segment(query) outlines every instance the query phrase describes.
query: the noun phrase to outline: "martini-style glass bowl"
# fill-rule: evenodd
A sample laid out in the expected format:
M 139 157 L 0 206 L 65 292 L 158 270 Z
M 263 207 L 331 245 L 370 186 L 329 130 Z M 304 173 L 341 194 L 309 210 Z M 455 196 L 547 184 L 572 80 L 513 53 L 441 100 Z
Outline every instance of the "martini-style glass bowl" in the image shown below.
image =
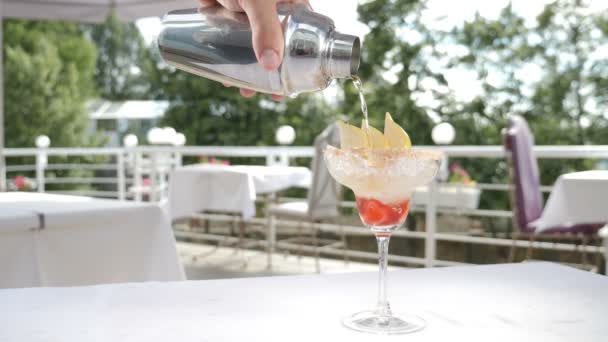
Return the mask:
M 436 174 L 443 156 L 442 152 L 433 150 L 401 149 L 365 149 L 361 148 L 343 149 L 327 146 L 324 155 L 329 172 L 340 183 L 354 191 L 361 221 L 376 235 L 379 254 L 379 275 L 378 302 L 375 309 L 359 312 L 344 318 L 342 322 L 346 327 L 359 331 L 380 334 L 401 334 L 413 332 L 424 328 L 426 322 L 417 316 L 393 313 L 388 302 L 386 280 L 388 247 L 391 234 L 403 224 L 409 212 L 411 192 L 416 188 L 432 181 Z

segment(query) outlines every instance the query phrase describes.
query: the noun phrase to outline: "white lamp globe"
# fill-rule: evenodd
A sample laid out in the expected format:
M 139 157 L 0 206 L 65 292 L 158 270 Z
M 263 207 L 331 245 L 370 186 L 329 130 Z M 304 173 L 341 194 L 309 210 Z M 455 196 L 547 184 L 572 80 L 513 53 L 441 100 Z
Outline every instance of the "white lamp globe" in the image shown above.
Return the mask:
M 432 130 L 432 139 L 436 145 L 448 145 L 454 142 L 455 136 L 455 130 L 451 123 L 443 122 L 436 125 Z
M 163 137 L 163 129 L 157 127 L 153 127 L 155 128 L 150 129 L 147 134 L 147 139 L 148 143 L 153 144 L 158 144 L 162 143 Z
M 288 145 L 292 144 L 295 140 L 296 135 L 295 130 L 292 126 L 287 125 L 283 125 L 278 128 L 275 135 L 276 142 L 282 145 Z
M 173 144 L 175 146 L 184 146 L 186 142 L 186 136 L 182 133 L 176 133 L 175 137 L 174 135 Z
M 138 138 L 136 135 L 132 134 L 129 134 L 123 137 L 123 145 L 128 148 L 132 148 L 137 146 L 138 144 Z
M 175 136 L 177 133 L 175 129 L 171 127 L 165 127 L 161 130 L 163 131 L 162 139 L 162 143 L 167 144 L 173 144 L 173 143 Z
M 39 148 L 47 148 L 50 146 L 51 142 L 50 138 L 48 136 L 44 135 L 39 135 L 41 136 L 36 137 L 35 141 L 35 145 Z

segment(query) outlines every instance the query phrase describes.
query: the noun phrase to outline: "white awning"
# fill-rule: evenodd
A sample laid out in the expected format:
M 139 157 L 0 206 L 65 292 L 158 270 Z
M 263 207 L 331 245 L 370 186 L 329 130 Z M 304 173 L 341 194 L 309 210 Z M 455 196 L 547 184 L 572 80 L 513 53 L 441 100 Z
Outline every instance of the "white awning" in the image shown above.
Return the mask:
M 161 118 L 165 113 L 169 106 L 169 101 L 145 101 L 133 100 L 116 102 L 100 100 L 96 101 L 89 101 L 87 104 L 89 111 L 90 118 L 96 120 L 116 120 L 120 119 L 133 120 L 151 120 Z
M 133 21 L 140 18 L 155 16 L 161 16 L 170 10 L 184 8 L 190 8 L 198 6 L 198 1 L 194 0 L 3 0 L 2 15 L 7 18 L 45 19 L 54 20 L 65 20 L 81 22 L 103 22 L 113 8 L 120 21 Z

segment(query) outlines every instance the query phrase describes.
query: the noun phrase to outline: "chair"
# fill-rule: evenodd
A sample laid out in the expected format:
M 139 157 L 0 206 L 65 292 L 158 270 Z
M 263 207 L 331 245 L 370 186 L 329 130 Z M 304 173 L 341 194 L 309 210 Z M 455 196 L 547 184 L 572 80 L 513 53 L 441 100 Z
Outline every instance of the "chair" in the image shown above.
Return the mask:
M 321 241 L 318 237 L 319 230 L 316 224 L 324 221 L 337 220 L 339 224 L 340 213 L 338 207 L 342 196 L 342 188 L 332 177 L 326 167 L 323 155 L 323 151 L 327 145 L 339 146 L 339 133 L 337 125 L 331 124 L 321 134 L 317 136 L 314 143 L 315 151 L 311 167 L 313 172 L 311 184 L 306 201 L 289 202 L 269 205 L 267 209 L 269 242 L 268 243 L 268 266 L 272 268 L 272 254 L 277 244 L 275 240 L 276 232 L 276 219 L 280 216 L 288 219 L 307 222 L 311 232 L 311 240 L 315 254 L 316 270 L 320 273 L 320 265 L 319 261 L 320 249 L 332 247 L 341 247 L 345 248 L 346 242 L 344 231 L 341 231 L 341 241 Z M 303 238 L 300 234 L 300 226 L 298 226 L 298 234 L 296 238 L 282 240 L 281 242 L 289 243 L 302 242 Z M 319 246 L 319 242 L 327 242 L 323 246 Z
M 535 238 L 540 237 L 552 239 L 570 239 L 574 238 L 586 244 L 589 236 L 597 233 L 601 226 L 590 224 L 548 228 L 541 233 L 537 233 L 533 222 L 541 217 L 543 210 L 543 201 L 537 160 L 533 151 L 534 137 L 525 119 L 517 115 L 509 116 L 507 127 L 503 132 L 504 142 L 513 187 L 510 198 L 514 216 L 513 220 L 514 232 L 512 236 L 513 242 L 510 255 L 510 260 L 514 260 L 515 242 L 518 238 L 527 237 L 530 242 L 527 253 L 527 258 L 532 258 L 532 243 Z

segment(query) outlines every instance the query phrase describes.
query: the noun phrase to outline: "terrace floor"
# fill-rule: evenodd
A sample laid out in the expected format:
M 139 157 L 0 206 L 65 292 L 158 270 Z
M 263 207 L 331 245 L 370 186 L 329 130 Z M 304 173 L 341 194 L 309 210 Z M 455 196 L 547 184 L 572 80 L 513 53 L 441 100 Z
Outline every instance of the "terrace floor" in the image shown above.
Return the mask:
M 178 241 L 177 246 L 178 253 L 186 271 L 187 279 L 192 280 L 251 277 L 308 274 L 316 274 L 314 257 L 290 255 L 275 253 L 273 260 L 273 267 L 271 271 L 267 267 L 267 257 L 265 252 L 245 249 L 239 250 L 229 247 L 216 247 L 215 245 Z M 350 261 L 346 264 L 343 260 L 320 258 L 321 273 L 375 272 L 379 269 L 376 264 Z M 391 265 L 388 270 L 400 268 Z

